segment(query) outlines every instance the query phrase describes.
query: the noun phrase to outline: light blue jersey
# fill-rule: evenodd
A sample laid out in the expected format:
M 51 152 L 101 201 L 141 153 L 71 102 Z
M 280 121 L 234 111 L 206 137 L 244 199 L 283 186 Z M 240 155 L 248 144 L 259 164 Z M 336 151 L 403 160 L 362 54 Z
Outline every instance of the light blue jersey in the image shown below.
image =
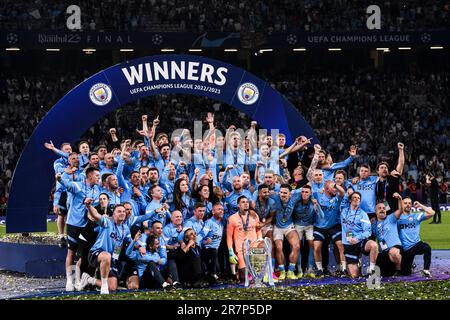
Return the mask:
M 394 213 L 386 217 L 384 221 L 377 221 L 373 223 L 372 228 L 373 233 L 376 235 L 379 244 L 380 252 L 385 251 L 383 250 L 388 250 L 397 245 L 401 245 L 401 242 L 399 236 L 397 225 L 397 220 Z
M 203 220 L 198 220 L 194 218 L 196 217 L 191 217 L 193 218 L 188 219 L 185 224 L 186 229 L 188 228 L 192 228 L 195 232 L 197 235 L 197 244 L 200 245 L 202 240 L 201 233 L 202 228 L 203 230 L 204 224 Z
M 199 173 L 197 179 L 197 183 L 200 179 L 208 170 L 212 172 L 213 176 L 213 181 L 214 185 L 218 185 L 217 174 L 217 160 L 214 155 L 212 160 L 208 160 L 208 156 L 205 154 L 200 153 L 196 153 L 193 155 L 194 167 L 195 169 L 199 169 Z
M 138 271 L 138 277 L 141 278 L 146 269 L 148 264 L 151 262 L 158 264 L 158 261 L 161 260 L 162 264 L 158 266 L 160 268 L 166 264 L 167 260 L 167 256 L 164 249 L 160 246 L 157 251 L 151 252 L 147 251 L 143 256 L 134 247 L 136 243 L 134 242 L 131 242 L 126 251 L 126 255 L 132 260 L 136 262 Z
M 364 180 L 359 180 L 357 184 L 352 184 L 351 188 L 355 191 L 359 192 L 361 195 L 361 199 L 360 208 L 368 213 L 374 213 L 376 204 L 376 192 L 377 176 L 370 176 Z
M 163 236 L 164 240 L 167 244 L 172 246 L 179 242 L 183 239 L 184 233 L 188 227 L 182 226 L 179 229 L 176 227 L 171 223 L 170 223 L 163 228 Z
M 133 215 L 138 216 L 146 210 L 147 204 L 147 199 L 146 201 L 144 190 L 140 187 L 141 194 L 139 197 L 134 194 L 133 185 L 128 181 L 124 177 L 123 173 L 125 162 L 121 159 L 120 159 L 117 167 L 116 174 L 118 181 L 119 186 L 123 188 L 123 192 L 120 196 L 119 202 L 128 202 L 132 205 L 132 209 Z
M 359 242 L 370 237 L 372 232 L 371 223 L 366 212 L 359 208 L 354 210 L 349 207 L 345 207 L 347 208 L 342 209 L 341 214 L 342 238 L 342 243 L 346 245 L 350 245 L 349 239 L 354 237 Z
M 312 193 L 314 194 L 317 193 L 321 193 L 324 187 L 324 184 L 326 183 L 322 182 L 326 180 L 324 180 L 320 183 L 317 183 L 313 181 L 311 184 L 312 189 Z
M 400 240 L 404 250 L 408 250 L 421 241 L 420 236 L 420 223 L 426 220 L 426 214 L 422 212 L 418 213 L 402 214 L 397 222 L 399 233 Z
M 100 191 L 100 193 L 104 193 L 108 195 L 109 197 L 109 204 L 113 205 L 117 205 L 122 203 L 120 193 L 111 191 L 105 188 L 101 188 Z
M 67 224 L 78 227 L 83 227 L 88 223 L 87 214 L 87 209 L 84 203 L 84 199 L 89 198 L 93 199 L 92 205 L 96 206 L 98 203 L 100 192 L 98 185 L 89 186 L 85 181 L 81 182 L 69 181 L 61 178 L 61 185 L 66 188 L 67 192 L 71 194 L 71 200 L 70 207 L 68 211 Z
M 351 156 L 350 155 L 347 159 L 341 162 L 337 163 L 333 163 L 330 168 L 326 169 L 321 169 L 323 173 L 323 181 L 325 182 L 329 180 L 333 180 L 334 175 L 337 170 L 342 169 L 343 169 L 349 166 L 353 160 L 353 157 Z
M 275 183 L 273 187 L 274 188 L 270 188 L 269 186 L 269 193 L 270 191 L 271 193 L 269 197 L 275 200 L 278 195 L 278 194 L 280 190 L 281 185 L 277 183 Z M 258 192 L 257 187 L 262 184 L 260 184 L 254 189 L 256 189 L 253 193 L 252 197 L 252 201 L 256 201 L 258 197 Z M 271 191 L 273 191 L 272 193 Z
M 340 220 L 339 212 L 340 206 L 342 199 L 338 194 L 335 196 L 327 196 L 325 192 L 323 193 L 316 193 L 312 195 L 318 200 L 320 206 L 325 216 L 321 217 L 317 216 L 315 220 L 314 226 L 323 229 L 327 229 L 339 224 Z
M 232 192 L 229 196 L 225 198 L 225 202 L 228 203 L 228 207 L 230 211 L 230 215 L 235 213 L 238 212 L 237 199 L 241 196 L 246 196 L 250 202 L 252 199 L 252 195 L 249 190 L 242 189 L 240 193 L 238 193 L 235 191 Z
M 114 167 L 110 169 L 105 166 L 101 169 L 100 173 L 100 177 L 101 177 L 105 174 L 116 174 L 116 168 L 114 168 Z
M 122 223 L 118 225 L 110 218 L 103 216 L 98 222 L 99 229 L 99 233 L 96 241 L 90 250 L 92 252 L 99 251 L 103 252 L 105 251 L 111 254 L 113 259 L 118 260 L 120 252 L 125 241 L 130 242 L 132 241 L 130 232 L 129 227 Z
M 204 240 L 208 239 L 208 238 L 212 240 L 213 241 L 209 244 L 203 244 L 204 249 L 205 248 L 209 248 L 218 249 L 220 245 L 223 234 L 224 229 L 222 221 L 218 221 L 213 217 L 206 221 L 200 233 L 200 237 Z
M 156 213 L 155 209 L 159 209 L 162 205 L 162 203 L 159 203 L 155 201 L 151 201 L 147 206 L 145 210 L 146 215 L 147 214 L 153 212 L 153 214 L 150 219 L 149 222 L 149 227 L 154 221 L 158 221 L 161 222 L 163 227 L 166 225 L 166 222 L 168 218 L 170 221 L 171 216 L 170 212 L 167 210 L 160 212 Z
M 301 193 L 301 189 L 297 189 L 292 192 L 291 198 L 288 204 L 288 211 L 292 211 L 293 221 L 295 225 L 304 226 L 310 226 L 314 224 L 315 214 L 313 201 L 312 203 L 311 197 L 305 205 L 303 202 Z M 324 215 L 319 205 L 317 208 L 319 215 L 323 216 Z
M 292 210 L 287 210 L 289 202 L 285 203 L 283 203 L 283 202 L 279 196 L 278 195 L 275 199 L 274 197 L 275 205 L 275 226 L 278 228 L 282 229 L 287 228 L 291 225 L 293 224 L 292 214 Z
M 231 182 L 236 176 L 240 176 L 244 171 L 244 166 L 249 163 L 248 158 L 248 157 L 244 150 L 243 151 L 240 147 L 235 150 L 234 151 L 231 147 L 226 149 L 226 153 L 224 155 L 224 162 L 223 167 L 225 168 L 230 165 L 232 165 L 234 169 L 229 170 L 228 174 Z

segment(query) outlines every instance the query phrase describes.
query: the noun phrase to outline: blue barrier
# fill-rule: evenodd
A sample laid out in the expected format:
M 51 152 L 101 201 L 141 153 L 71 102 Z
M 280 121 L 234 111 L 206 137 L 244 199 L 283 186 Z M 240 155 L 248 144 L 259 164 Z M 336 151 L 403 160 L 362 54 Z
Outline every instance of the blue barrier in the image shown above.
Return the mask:
M 27 244 L 0 242 L 0 268 L 6 270 L 24 273 L 28 276 L 41 277 L 52 277 L 65 275 L 65 260 L 67 252 L 67 249 L 63 249 L 55 245 L 45 245 Z

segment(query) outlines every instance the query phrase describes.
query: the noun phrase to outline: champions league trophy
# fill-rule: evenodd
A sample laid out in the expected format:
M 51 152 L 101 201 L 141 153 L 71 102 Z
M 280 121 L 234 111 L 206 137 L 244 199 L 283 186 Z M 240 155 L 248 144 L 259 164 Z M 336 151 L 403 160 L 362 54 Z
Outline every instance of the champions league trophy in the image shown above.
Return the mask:
M 264 287 L 263 280 L 264 276 L 267 274 L 270 286 L 274 286 L 273 273 L 272 259 L 271 255 L 272 249 L 272 244 L 270 239 L 266 237 L 266 238 L 256 241 L 251 247 L 250 240 L 247 239 L 243 244 L 244 259 L 246 267 L 245 274 L 245 287 L 249 287 L 249 274 L 253 276 L 254 283 L 251 287 Z

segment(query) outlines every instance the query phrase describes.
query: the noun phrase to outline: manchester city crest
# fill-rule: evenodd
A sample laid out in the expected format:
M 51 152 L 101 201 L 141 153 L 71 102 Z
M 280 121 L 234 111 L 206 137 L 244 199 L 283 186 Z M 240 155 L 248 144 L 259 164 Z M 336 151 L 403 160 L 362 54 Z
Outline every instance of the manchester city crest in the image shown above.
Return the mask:
M 238 97 L 240 101 L 244 104 L 249 105 L 253 104 L 258 100 L 259 96 L 259 90 L 255 84 L 248 82 L 241 85 L 238 90 Z
M 95 104 L 99 106 L 103 106 L 109 103 L 112 97 L 112 92 L 109 86 L 103 83 L 98 83 L 94 85 L 90 88 L 89 94 L 90 100 Z

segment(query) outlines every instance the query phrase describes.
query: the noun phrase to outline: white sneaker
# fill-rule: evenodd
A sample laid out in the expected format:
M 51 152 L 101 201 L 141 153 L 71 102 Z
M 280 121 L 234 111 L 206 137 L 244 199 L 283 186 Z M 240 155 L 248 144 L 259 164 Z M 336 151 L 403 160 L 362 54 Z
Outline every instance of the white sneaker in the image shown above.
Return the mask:
M 75 288 L 73 282 L 71 280 L 67 280 L 66 284 L 65 291 L 70 292 L 75 291 Z
M 105 286 L 102 286 L 100 292 L 100 294 L 109 294 L 109 290 L 107 286 L 103 287 Z
M 171 286 L 170 285 L 168 282 L 164 282 L 162 286 L 163 289 L 165 289 Z
M 428 277 L 426 278 L 431 277 L 432 277 L 432 276 L 429 270 L 423 270 L 422 272 L 423 276 Z
M 90 275 L 86 272 L 82 274 L 81 280 L 76 287 L 78 291 L 82 291 L 89 283 L 89 281 Z

